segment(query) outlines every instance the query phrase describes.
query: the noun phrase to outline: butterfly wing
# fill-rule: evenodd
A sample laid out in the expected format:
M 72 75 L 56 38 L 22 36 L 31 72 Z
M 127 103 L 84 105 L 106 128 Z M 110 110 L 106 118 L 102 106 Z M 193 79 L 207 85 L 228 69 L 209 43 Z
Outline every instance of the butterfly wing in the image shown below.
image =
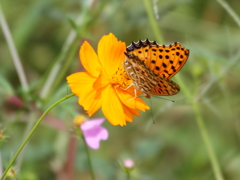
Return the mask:
M 130 53 L 134 54 L 136 56 L 141 60 L 153 71 L 157 74 L 168 79 L 169 79 L 175 75 L 183 66 L 186 62 L 188 58 L 189 54 L 189 50 L 180 45 L 178 42 L 172 44 L 167 46 L 165 45 L 160 45 L 158 44 L 154 41 L 150 41 L 147 39 L 143 41 L 133 42 L 127 48 L 127 52 Z
M 150 97 L 150 94 L 149 93 L 156 87 L 159 80 L 158 79 L 158 75 L 156 74 L 146 66 L 143 61 L 142 61 L 136 56 L 132 54 L 125 53 L 126 57 L 126 59 L 123 64 L 125 71 L 132 80 L 132 85 L 134 85 L 136 89 L 140 91 L 149 97 Z
M 177 94 L 180 90 L 180 88 L 176 83 L 171 80 L 164 77 L 159 76 L 158 82 L 154 89 L 149 93 L 153 95 L 158 95 L 165 96 Z

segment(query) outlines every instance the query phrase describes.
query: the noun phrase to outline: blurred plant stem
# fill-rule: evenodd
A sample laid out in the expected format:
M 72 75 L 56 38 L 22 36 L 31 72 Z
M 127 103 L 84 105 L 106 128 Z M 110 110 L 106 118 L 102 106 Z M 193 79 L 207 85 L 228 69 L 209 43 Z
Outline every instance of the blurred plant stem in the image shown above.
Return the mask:
M 54 65 L 53 65 L 42 89 L 40 92 L 40 98 L 45 99 L 53 93 L 54 91 L 58 86 L 64 77 L 72 62 L 72 61 L 77 53 L 77 51 L 79 48 L 79 40 L 86 35 L 94 24 L 96 23 L 97 17 L 101 12 L 109 0 L 103 0 L 99 6 L 95 9 L 93 10 L 89 8 L 85 13 L 84 11 L 85 18 L 80 15 L 77 18 L 76 22 L 74 22 L 76 26 L 76 28 L 71 31 L 68 36 L 62 48 L 61 52 L 55 61 Z M 96 1 L 93 1 L 92 6 L 96 4 Z M 70 55 L 66 59 L 67 54 Z
M 25 130 L 24 132 L 23 139 L 22 137 L 23 141 L 24 141 L 30 132 L 33 126 L 36 119 L 36 113 L 33 111 L 31 111 L 29 115 L 29 120 L 27 121 L 27 125 Z M 26 145 L 24 148 L 23 148 L 16 161 L 16 169 L 20 169 L 22 162 L 24 156 L 27 144 Z
M 239 17 L 235 12 L 228 4 L 228 3 L 223 0 L 216 0 L 229 14 L 237 24 L 240 28 L 240 18 Z
M 7 23 L 3 13 L 2 11 L 1 4 L 0 6 L 0 22 L 2 29 L 4 35 L 6 39 L 10 52 L 13 59 L 14 64 L 18 75 L 20 80 L 21 85 L 24 92 L 28 92 L 29 90 L 28 84 L 27 81 L 26 76 L 23 69 L 19 56 L 10 31 Z
M 89 148 L 85 140 L 83 133 L 82 132 L 81 136 L 84 142 L 84 145 L 87 156 L 89 166 L 90 172 L 92 179 L 93 180 L 95 180 L 95 177 L 92 164 L 91 160 L 90 151 L 89 153 Z
M 62 67 L 65 67 L 66 70 L 66 68 L 65 64 L 70 64 L 70 62 L 66 62 L 70 60 L 73 60 L 68 58 L 67 61 L 65 61 L 65 57 L 70 49 L 71 49 L 72 45 L 76 43 L 77 35 L 77 34 L 74 29 L 69 34 L 64 44 L 60 53 L 56 59 L 54 64 L 52 68 L 51 69 L 50 73 L 47 78 L 44 85 L 43 86 L 42 90 L 40 92 L 40 98 L 45 99 L 49 94 L 51 90 L 51 87 L 53 91 L 52 84 L 56 81 L 58 82 L 60 78 L 61 77 L 63 76 L 59 76 L 59 72 L 63 72 L 61 71 L 60 71 Z M 80 16 L 77 21 L 81 20 Z M 73 49 L 72 50 L 73 52 Z
M 67 55 L 67 51 L 63 51 L 63 53 L 61 52 L 59 57 L 57 61 L 51 70 L 49 75 L 40 93 L 40 97 L 41 99 L 45 99 L 49 97 L 51 94 L 56 88 L 64 76 L 72 61 L 75 54 L 76 54 L 78 47 L 76 40 L 68 47 L 72 50 L 71 51 L 70 54 L 66 60 L 65 59 L 65 55 Z
M 210 140 L 209 136 L 207 132 L 206 127 L 204 123 L 203 117 L 202 117 L 199 106 L 197 102 L 193 102 L 192 105 L 194 111 L 196 116 L 196 118 L 200 132 L 207 150 L 212 166 L 215 176 L 216 180 L 224 180 L 224 179 L 221 172 L 220 167 L 213 149 Z
M 197 123 L 203 140 L 206 147 L 211 164 L 212 165 L 214 174 L 216 178 L 216 180 L 223 180 L 223 177 L 221 172 L 219 163 L 218 162 L 214 151 L 211 144 L 210 139 L 205 126 L 202 116 L 200 112 L 200 109 L 197 103 L 199 101 L 194 101 L 196 102 L 192 102 L 192 107 L 196 116 Z M 151 25 L 153 30 L 156 37 L 159 42 L 163 42 L 162 34 L 161 34 L 159 29 L 157 27 L 157 23 L 153 15 L 153 11 L 151 11 L 151 6 L 150 2 L 152 1 L 144 0 L 142 1 L 144 2 L 150 21 L 150 25 Z M 182 80 L 178 74 L 176 77 L 178 83 L 183 91 L 183 92 L 189 101 L 192 101 L 193 97 L 192 99 L 191 93 L 192 94 L 189 89 L 186 85 Z
M 202 115 L 200 111 L 200 108 L 198 104 L 198 101 L 193 101 L 191 104 L 197 121 L 198 127 L 202 137 L 204 143 L 210 160 L 213 170 L 216 180 L 224 180 L 220 167 L 220 166 L 217 160 L 216 155 L 214 151 L 205 125 L 203 119 Z M 183 91 L 183 92 L 189 101 L 192 101 L 191 93 L 189 89 L 188 89 L 186 85 L 182 80 L 178 74 L 176 77 L 178 83 Z
M 127 171 L 127 180 L 130 180 L 131 178 L 130 173 L 131 175 L 130 171 Z
M 73 96 L 74 96 L 74 94 L 70 94 L 59 100 L 50 106 L 42 115 L 36 123 L 24 141 L 21 145 L 20 147 L 14 156 L 11 160 L 8 166 L 5 170 L 1 178 L 1 180 L 3 180 L 5 177 L 8 171 L 11 167 L 15 160 L 18 156 L 19 154 L 22 150 L 32 135 L 47 113 L 54 107 L 60 103 L 64 101 Z
M 2 161 L 1 150 L 0 153 L 0 176 L 2 176 L 3 172 L 3 168 Z
M 156 41 L 159 43 L 164 43 L 164 40 L 162 35 L 161 30 L 162 29 L 158 28 L 158 23 L 157 25 L 156 19 L 153 12 L 154 12 L 154 11 L 151 4 L 152 1 L 148 0 L 143 0 L 143 2 L 145 6 L 148 17 L 150 21 L 150 24 L 152 28 L 155 38 L 156 36 Z

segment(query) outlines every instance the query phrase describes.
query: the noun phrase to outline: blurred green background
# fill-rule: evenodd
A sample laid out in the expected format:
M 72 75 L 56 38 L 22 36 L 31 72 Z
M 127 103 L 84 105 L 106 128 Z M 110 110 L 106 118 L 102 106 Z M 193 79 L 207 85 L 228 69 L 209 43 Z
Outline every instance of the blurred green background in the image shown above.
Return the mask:
M 1 7 L 12 35 L 27 78 L 28 91 L 24 90 L 19 80 L 3 31 L 0 32 L 0 129 L 6 137 L 0 144 L 2 160 L 2 165 L 6 167 L 34 123 L 40 116 L 52 103 L 70 93 L 65 77 L 74 72 L 83 71 L 83 67 L 79 64 L 78 50 L 83 40 L 88 40 L 95 50 L 98 42 L 102 36 L 111 32 L 120 40 L 128 45 L 132 42 L 147 38 L 151 40 L 156 40 L 162 36 L 162 44 L 170 44 L 177 41 L 190 50 L 190 56 L 184 67 L 172 80 L 179 84 L 182 90 L 179 94 L 167 98 L 175 101 L 175 103 L 156 97 L 152 97 L 152 106 L 147 98 L 143 100 L 153 108 L 123 127 L 113 126 L 105 120 L 104 126 L 109 130 L 109 140 L 101 142 L 100 150 L 90 150 L 95 173 L 97 180 L 113 179 L 120 180 L 126 179 L 126 175 L 119 165 L 125 158 L 132 158 L 135 163 L 135 168 L 131 175 L 131 179 L 156 180 L 210 180 L 215 179 L 214 173 L 202 135 L 203 131 L 199 128 L 203 119 L 224 180 L 240 180 L 240 124 L 239 120 L 240 104 L 240 64 L 240 25 L 238 17 L 234 18 L 218 1 L 198 0 L 151 0 L 147 1 L 135 0 L 128 1 L 108 0 L 71 0 L 67 1 L 59 0 L 1 0 Z M 83 110 L 77 103 L 77 97 L 73 97 L 54 108 L 47 116 L 33 135 L 23 152 L 17 160 L 14 166 L 18 179 L 25 180 L 46 180 L 91 179 L 83 143 L 73 132 L 72 121 L 77 114 L 85 114 Z M 146 1 L 150 4 L 150 8 L 158 29 L 158 34 L 154 33 L 147 11 Z M 240 16 L 240 0 L 228 0 L 229 7 Z M 18 97 L 23 104 L 14 104 L 13 97 Z M 92 117 L 103 117 L 101 110 Z M 152 124 L 154 118 L 156 123 Z

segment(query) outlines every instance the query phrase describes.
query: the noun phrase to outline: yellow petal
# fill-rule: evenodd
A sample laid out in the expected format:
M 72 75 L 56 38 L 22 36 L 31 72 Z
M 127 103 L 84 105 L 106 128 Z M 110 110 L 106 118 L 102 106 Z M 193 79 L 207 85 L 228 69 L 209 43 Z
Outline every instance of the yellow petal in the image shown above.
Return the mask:
M 91 91 L 93 92 L 89 93 L 87 97 L 83 99 L 82 100 L 79 96 L 79 101 L 78 101 L 80 105 L 84 107 L 84 111 L 85 109 L 86 111 L 87 112 L 89 116 L 91 116 L 98 110 L 99 110 L 102 105 L 102 99 L 100 98 L 96 98 L 96 91 Z
M 125 106 L 123 107 L 124 111 L 125 119 L 127 122 L 132 122 L 134 118 L 134 116 L 130 109 L 131 108 L 129 108 Z
M 66 78 L 73 93 L 78 96 L 80 95 L 80 92 L 85 91 L 90 91 L 90 89 L 94 89 L 92 87 L 93 84 L 96 80 L 97 79 L 87 72 L 79 72 L 70 75 Z
M 92 88 L 93 84 L 96 80 L 96 78 L 92 76 L 87 72 L 78 72 L 80 73 L 75 73 L 67 77 L 67 80 L 71 89 L 71 90 L 75 95 L 79 96 L 79 104 L 83 106 L 86 111 L 88 112 L 89 116 L 90 116 L 94 113 L 101 107 L 102 103 L 102 99 L 98 96 L 99 92 Z
M 118 95 L 119 99 L 121 99 L 122 103 L 126 105 L 128 107 L 132 109 L 134 109 L 141 110 L 145 112 L 146 109 L 150 109 L 145 102 L 142 101 L 139 97 L 135 97 L 131 94 L 124 90 L 120 88 L 116 88 L 116 91 Z
M 86 70 L 87 71 L 93 76 L 96 77 L 98 77 L 100 73 L 99 72 L 99 71 L 101 68 L 98 57 L 94 50 L 91 46 L 87 41 L 84 41 L 84 42 L 80 49 L 79 54 L 80 59 L 82 64 Z
M 107 79 L 107 77 L 103 74 L 101 74 L 94 83 L 93 86 L 93 88 L 97 90 L 102 88 L 108 85 L 109 83 L 109 79 Z
M 137 116 L 140 116 L 140 114 L 139 110 L 135 109 L 128 108 L 130 109 L 128 110 L 132 112 L 131 113 Z
M 113 86 L 109 85 L 105 87 L 103 92 L 102 95 L 103 102 L 102 103 L 102 110 L 104 115 L 108 120 L 111 124 L 115 125 L 119 125 L 123 126 L 127 124 L 126 123 L 124 112 L 123 109 L 122 104 L 115 91 L 112 87 Z
M 111 33 L 108 35 L 106 35 L 102 37 L 98 44 L 98 55 L 100 63 L 104 69 L 107 74 L 108 77 L 110 78 L 117 70 L 119 66 L 121 66 L 126 57 L 125 57 L 124 53 L 126 50 L 126 45 L 124 42 L 118 41 L 116 37 Z

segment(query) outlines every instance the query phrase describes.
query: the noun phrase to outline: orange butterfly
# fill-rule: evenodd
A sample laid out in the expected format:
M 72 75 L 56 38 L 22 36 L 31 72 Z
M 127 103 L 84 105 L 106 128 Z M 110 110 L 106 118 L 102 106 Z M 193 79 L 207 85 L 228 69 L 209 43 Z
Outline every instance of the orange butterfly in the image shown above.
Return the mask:
M 145 97 L 149 98 L 153 95 L 172 95 L 176 94 L 180 91 L 180 87 L 174 82 L 170 80 L 183 66 L 186 62 L 188 58 L 189 54 L 189 50 L 184 48 L 177 42 L 170 45 L 169 46 L 157 44 L 155 41 L 150 41 L 147 39 L 143 41 L 141 39 L 137 42 L 132 42 L 127 48 L 127 52 L 124 53 L 127 57 L 123 64 L 125 70 L 128 75 L 132 80 L 132 84 L 129 86 L 134 86 L 135 90 L 139 90 L 143 93 Z

